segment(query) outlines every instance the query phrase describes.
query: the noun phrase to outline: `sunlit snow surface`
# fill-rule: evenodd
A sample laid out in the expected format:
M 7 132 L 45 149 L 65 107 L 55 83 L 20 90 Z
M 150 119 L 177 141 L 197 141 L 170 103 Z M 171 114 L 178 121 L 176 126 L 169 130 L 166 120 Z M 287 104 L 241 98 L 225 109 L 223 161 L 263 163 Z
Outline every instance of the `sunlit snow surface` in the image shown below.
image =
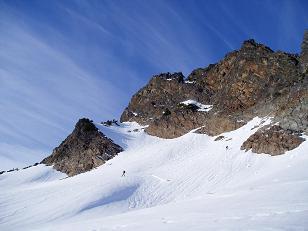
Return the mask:
M 215 137 L 200 134 L 190 133 L 175 139 L 166 140 L 147 135 L 137 123 L 125 123 L 120 126 L 105 127 L 97 125 L 106 135 L 125 148 L 125 151 L 95 170 L 69 178 L 49 167 L 41 165 L 24 170 L 0 175 L 0 230 L 130 230 L 134 231 L 155 230 L 292 230 L 308 230 L 308 141 L 304 142 L 296 149 L 280 156 L 258 155 L 240 150 L 241 143 L 257 130 L 256 126 L 261 124 L 262 119 L 256 118 L 238 130 L 222 134 L 227 138 L 220 141 L 214 141 Z M 125 177 L 121 177 L 123 169 L 128 173 Z M 262 126 L 270 121 L 266 120 Z
M 181 102 L 181 103 L 185 105 L 189 105 L 191 104 L 196 105 L 199 109 L 196 111 L 202 111 L 207 112 L 211 110 L 213 106 L 214 105 L 205 105 L 198 102 L 194 100 L 188 100 Z

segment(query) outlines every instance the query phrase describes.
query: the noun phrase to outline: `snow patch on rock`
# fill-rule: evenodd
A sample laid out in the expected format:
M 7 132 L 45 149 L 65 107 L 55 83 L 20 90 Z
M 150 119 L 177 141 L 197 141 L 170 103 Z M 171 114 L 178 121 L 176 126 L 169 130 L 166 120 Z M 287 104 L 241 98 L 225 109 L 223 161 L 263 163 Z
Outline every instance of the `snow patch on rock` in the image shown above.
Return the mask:
M 180 103 L 186 105 L 190 105 L 192 104 L 197 106 L 198 107 L 200 108 L 197 111 L 209 112 L 213 107 L 213 105 L 208 105 L 202 104 L 194 100 L 190 100 L 192 99 L 188 100 L 182 102 Z

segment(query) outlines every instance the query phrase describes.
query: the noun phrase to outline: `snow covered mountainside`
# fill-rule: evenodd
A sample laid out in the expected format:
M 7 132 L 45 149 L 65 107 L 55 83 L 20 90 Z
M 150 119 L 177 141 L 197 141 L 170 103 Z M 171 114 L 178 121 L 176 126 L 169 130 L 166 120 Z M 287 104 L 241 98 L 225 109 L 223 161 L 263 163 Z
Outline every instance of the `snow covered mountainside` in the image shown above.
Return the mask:
M 308 144 L 307 137 L 303 136 L 306 140 L 297 148 L 278 156 L 262 155 L 240 150 L 242 143 L 260 127 L 270 123 L 270 118 L 255 118 L 234 131 L 223 133 L 224 139 L 215 141 L 216 137 L 191 132 L 174 139 L 163 139 L 146 134 L 137 123 L 124 123 L 108 127 L 96 124 L 101 131 L 125 150 L 94 170 L 71 177 L 56 171 L 49 166 L 41 165 L 22 170 L 0 174 L 0 230 L 160 230 L 308 230 Z M 124 169 L 127 175 L 121 178 Z
M 308 47 L 308 29 L 305 34 L 300 55 L 271 50 L 269 47 L 251 40 L 244 41 L 240 49 L 229 53 L 218 63 L 194 70 L 187 78 L 180 72 L 155 74 L 144 87 L 134 94 L 121 116 L 119 125 L 116 119 L 94 124 L 91 119 L 83 118 L 78 121 L 72 133 L 39 164 L 16 171 L 0 171 L 0 230 L 174 230 L 308 230 L 308 116 Z M 4 163 L 4 155 L 0 154 L 0 162 Z

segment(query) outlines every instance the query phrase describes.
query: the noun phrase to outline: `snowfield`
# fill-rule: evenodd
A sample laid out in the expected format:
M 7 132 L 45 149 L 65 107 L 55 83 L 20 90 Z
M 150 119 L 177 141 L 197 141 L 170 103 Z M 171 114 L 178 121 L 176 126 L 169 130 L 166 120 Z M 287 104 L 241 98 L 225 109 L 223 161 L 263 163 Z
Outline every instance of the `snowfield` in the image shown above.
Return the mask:
M 155 230 L 302 230 L 308 230 L 308 141 L 303 142 L 298 148 L 280 156 L 259 155 L 240 150 L 241 143 L 257 130 L 256 125 L 263 126 L 271 121 L 269 119 L 255 118 L 246 125 L 234 131 L 222 134 L 227 138 L 214 142 L 215 137 L 190 132 L 182 137 L 168 140 L 150 136 L 143 132 L 142 127 L 135 123 L 125 123 L 120 126 L 105 127 L 97 125 L 102 132 L 123 147 L 125 151 L 95 170 L 69 178 L 47 166 L 41 165 L 27 169 L 0 175 L 0 230 L 130 230 L 134 231 Z M 126 170 L 126 176 L 121 178 L 122 170 Z

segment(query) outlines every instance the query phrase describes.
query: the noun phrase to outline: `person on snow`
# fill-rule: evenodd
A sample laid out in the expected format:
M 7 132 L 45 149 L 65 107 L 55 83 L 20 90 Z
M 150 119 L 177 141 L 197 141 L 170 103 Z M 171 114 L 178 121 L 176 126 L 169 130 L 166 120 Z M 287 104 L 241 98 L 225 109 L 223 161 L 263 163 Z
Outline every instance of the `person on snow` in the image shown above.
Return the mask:
M 126 171 L 124 170 L 123 169 L 122 177 L 126 177 L 125 176 Z

